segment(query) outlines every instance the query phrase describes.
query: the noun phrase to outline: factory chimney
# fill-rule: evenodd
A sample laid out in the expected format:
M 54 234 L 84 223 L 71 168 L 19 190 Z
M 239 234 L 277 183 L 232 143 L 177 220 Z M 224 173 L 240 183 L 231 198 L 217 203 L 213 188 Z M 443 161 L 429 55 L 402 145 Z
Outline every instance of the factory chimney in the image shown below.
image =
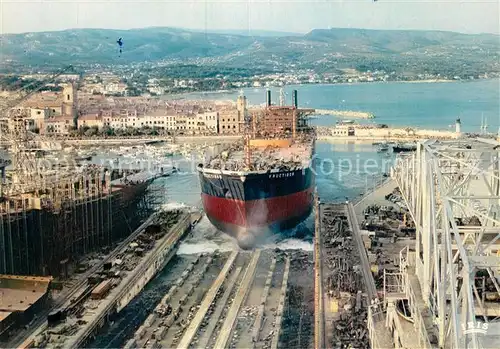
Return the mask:
M 271 105 L 271 91 L 268 89 L 266 92 L 266 107 L 270 107 Z
M 297 90 L 293 90 L 292 95 L 292 103 L 293 107 L 292 114 L 293 112 L 292 127 L 292 138 L 294 139 L 296 138 L 297 124 L 298 120 L 297 119 L 297 106 L 298 108 L 297 101 Z

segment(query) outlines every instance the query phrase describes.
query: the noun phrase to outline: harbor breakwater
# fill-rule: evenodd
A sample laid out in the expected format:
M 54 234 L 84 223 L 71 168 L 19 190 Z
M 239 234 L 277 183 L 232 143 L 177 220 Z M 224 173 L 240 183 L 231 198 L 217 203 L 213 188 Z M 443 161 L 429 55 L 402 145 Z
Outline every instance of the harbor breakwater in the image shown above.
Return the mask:
M 371 119 L 375 118 L 374 114 L 370 113 L 371 112 L 355 111 L 344 110 L 324 109 L 315 109 L 315 112 L 311 115 L 318 115 L 325 116 L 329 115 L 345 118 L 370 119 Z
M 378 127 L 370 127 L 362 125 L 339 125 L 341 126 L 329 127 L 317 127 L 317 139 L 325 141 L 337 139 L 370 140 L 412 141 L 427 139 L 456 139 L 464 136 L 460 133 L 451 131 L 422 129 L 406 128 Z

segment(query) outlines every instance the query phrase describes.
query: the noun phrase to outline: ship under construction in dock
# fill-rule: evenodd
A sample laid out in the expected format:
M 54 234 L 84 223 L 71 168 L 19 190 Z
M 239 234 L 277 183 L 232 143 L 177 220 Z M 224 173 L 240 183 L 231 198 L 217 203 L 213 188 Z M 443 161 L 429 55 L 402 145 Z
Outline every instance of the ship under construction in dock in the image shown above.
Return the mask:
M 151 213 L 156 196 L 148 189 L 156 175 L 138 170 L 125 172 L 90 164 L 84 166 L 75 159 L 71 163 L 57 162 L 63 150 L 63 142 L 31 131 L 29 127 L 30 108 L 23 105 L 45 85 L 54 82 L 60 75 L 72 70 L 72 66 L 68 66 L 43 81 L 31 90 L 21 89 L 0 108 L 0 139 L 9 152 L 1 155 L 0 168 L 2 175 L 0 182 L 0 274 L 63 277 L 80 268 L 78 263 L 82 256 L 111 247 L 113 243 L 126 237 Z M 77 114 L 77 91 L 74 83 L 65 84 L 57 100 L 61 101 L 61 113 L 76 126 Z M 55 163 L 46 154 L 54 155 Z
M 206 163 L 198 165 L 198 169 L 203 207 L 210 222 L 218 229 L 234 237 L 242 248 L 252 248 L 265 236 L 293 228 L 309 216 L 313 206 L 313 192 L 315 185 L 315 173 L 312 167 L 312 161 L 314 150 L 314 130 L 307 125 L 306 115 L 315 110 L 298 108 L 297 91 L 293 90 L 293 104 L 285 107 L 283 94 L 279 106 L 271 105 L 271 92 L 267 90 L 267 99 L 265 107 L 244 116 L 245 135 L 241 141 L 210 159 Z
M 96 168 L 80 175 L 74 174 L 70 178 L 62 179 L 54 186 L 46 187 L 40 186 L 39 190 L 12 195 L 4 194 L 0 203 L 0 274 L 65 276 L 68 272 L 68 268 L 88 253 L 99 251 L 103 248 L 111 247 L 113 243 L 126 237 L 145 219 L 151 214 L 155 204 L 154 193 L 149 188 L 154 176 L 143 172 L 131 173 L 120 173 Z

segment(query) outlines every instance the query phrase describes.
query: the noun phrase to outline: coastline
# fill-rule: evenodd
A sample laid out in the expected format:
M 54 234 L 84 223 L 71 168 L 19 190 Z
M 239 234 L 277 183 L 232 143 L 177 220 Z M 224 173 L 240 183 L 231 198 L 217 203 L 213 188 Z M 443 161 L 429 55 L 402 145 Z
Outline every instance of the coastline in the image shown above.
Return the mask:
M 458 80 L 440 79 L 428 79 L 424 80 L 419 80 L 405 81 L 401 81 L 399 82 L 408 83 L 442 83 L 459 82 L 470 81 L 468 80 Z M 471 81 L 480 80 L 488 80 L 486 79 L 477 79 L 473 80 L 469 80 Z
M 453 83 L 470 83 L 484 81 L 492 81 L 496 80 L 500 82 L 500 78 L 494 77 L 490 78 L 485 78 L 469 80 L 432 79 L 418 80 L 410 80 L 406 81 L 402 80 L 378 81 L 353 82 L 323 83 L 312 83 L 290 84 L 271 86 L 249 87 L 240 88 L 242 87 L 220 90 L 210 90 L 188 91 L 180 93 L 170 94 L 165 94 L 157 97 L 161 99 L 174 99 L 177 97 L 186 97 L 190 95 L 203 95 L 218 94 L 220 95 L 236 93 L 243 89 L 244 91 L 253 90 L 262 90 L 284 88 L 289 87 L 289 88 L 313 85 L 331 86 L 342 85 L 352 85 L 375 84 L 396 84 L 400 83 L 407 84 L 417 84 L 421 83 L 424 84 Z

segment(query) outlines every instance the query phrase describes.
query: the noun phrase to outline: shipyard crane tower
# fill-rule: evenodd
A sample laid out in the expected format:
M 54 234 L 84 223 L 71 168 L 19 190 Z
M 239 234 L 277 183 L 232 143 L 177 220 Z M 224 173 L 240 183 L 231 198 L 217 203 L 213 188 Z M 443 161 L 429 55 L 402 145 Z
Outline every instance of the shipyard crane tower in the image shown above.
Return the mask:
M 5 194 L 12 195 L 31 191 L 39 188 L 43 178 L 43 175 L 38 167 L 36 159 L 36 150 L 46 147 L 53 147 L 54 143 L 35 133 L 28 131 L 26 124 L 27 111 L 23 108 L 19 107 L 20 104 L 35 94 L 48 84 L 54 81 L 61 75 L 69 71 L 73 71 L 73 66 L 69 65 L 55 73 L 42 80 L 40 84 L 29 92 L 25 90 L 32 85 L 17 90 L 21 97 L 11 100 L 0 112 L 0 119 L 3 121 L 0 128 L 0 139 L 9 144 L 14 175 L 10 183 L 1 185 L 2 196 Z

